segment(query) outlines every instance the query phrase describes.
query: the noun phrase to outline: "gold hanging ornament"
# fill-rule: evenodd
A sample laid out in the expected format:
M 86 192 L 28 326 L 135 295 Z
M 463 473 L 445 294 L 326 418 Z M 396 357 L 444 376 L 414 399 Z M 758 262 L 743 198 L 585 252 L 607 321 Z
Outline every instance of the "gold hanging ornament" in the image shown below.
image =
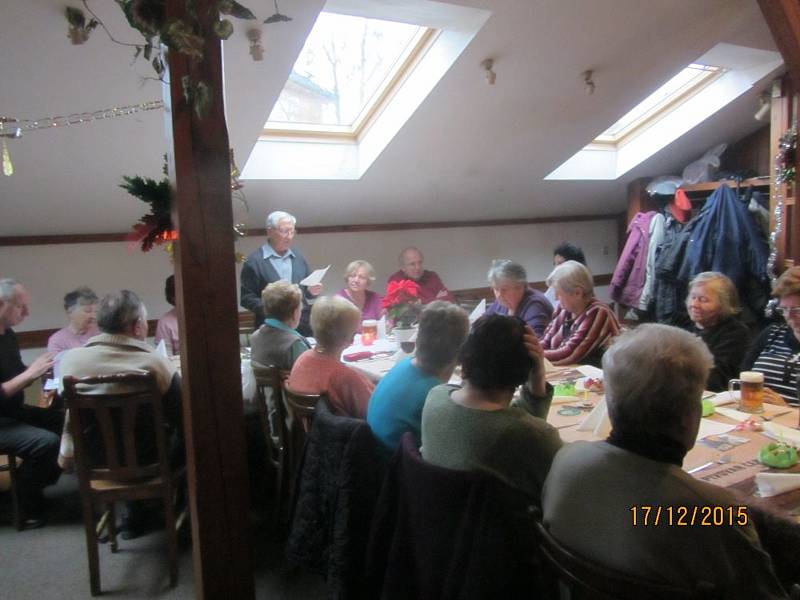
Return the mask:
M 0 135 L 3 139 L 2 148 L 2 155 L 3 175 L 8 176 L 13 175 L 14 171 L 7 145 L 6 138 L 15 139 L 21 137 L 21 130 L 17 125 L 17 120 L 0 116 Z

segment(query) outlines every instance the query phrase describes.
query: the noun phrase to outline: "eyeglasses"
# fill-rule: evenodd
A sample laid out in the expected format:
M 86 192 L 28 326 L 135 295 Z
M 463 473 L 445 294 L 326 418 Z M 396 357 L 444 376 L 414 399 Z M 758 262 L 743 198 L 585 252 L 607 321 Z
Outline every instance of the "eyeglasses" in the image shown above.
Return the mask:
M 789 307 L 791 308 L 783 307 L 777 307 L 775 310 L 777 314 L 781 315 L 783 318 L 796 317 L 800 317 L 800 307 Z
M 296 231 L 294 228 L 274 228 L 273 231 L 277 232 L 280 236 L 285 237 L 290 237 L 295 235 Z

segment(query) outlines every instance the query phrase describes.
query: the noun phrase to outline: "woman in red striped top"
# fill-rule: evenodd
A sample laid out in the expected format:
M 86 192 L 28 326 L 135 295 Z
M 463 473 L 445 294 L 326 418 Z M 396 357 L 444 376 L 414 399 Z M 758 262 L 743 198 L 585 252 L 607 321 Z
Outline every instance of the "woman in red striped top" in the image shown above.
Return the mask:
M 585 266 L 575 261 L 566 261 L 554 269 L 547 280 L 547 284 L 553 287 L 557 298 L 560 304 L 555 313 L 541 340 L 545 357 L 555 365 L 588 364 L 599 366 L 602 354 L 613 337 L 619 334 L 619 324 L 611 309 L 594 297 L 593 276 Z

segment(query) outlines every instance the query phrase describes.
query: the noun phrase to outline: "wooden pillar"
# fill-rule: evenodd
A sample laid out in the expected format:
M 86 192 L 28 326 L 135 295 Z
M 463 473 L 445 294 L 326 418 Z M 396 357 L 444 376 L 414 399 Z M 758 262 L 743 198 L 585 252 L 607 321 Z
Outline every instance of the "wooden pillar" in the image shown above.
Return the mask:
M 183 412 L 187 446 L 187 464 L 192 531 L 195 596 L 201 599 L 224 598 L 253 599 L 254 591 L 248 522 L 248 491 L 239 351 L 233 224 L 230 181 L 229 145 L 224 113 L 221 43 L 211 30 L 217 13 L 217 0 L 194 0 L 193 7 L 199 17 L 205 43 L 203 61 L 192 63 L 180 52 L 169 52 L 169 93 L 164 97 L 172 127 L 166 127 L 169 144 L 169 169 L 173 187 L 173 220 L 179 234 L 175 249 L 176 295 L 181 334 Z M 205 81 L 210 87 L 210 111 L 201 120 L 184 99 L 182 81 L 187 74 L 194 82 Z M 188 4 L 185 0 L 167 0 L 167 19 L 185 18 Z
M 795 85 L 795 89 L 800 89 L 800 3 L 796 0 L 757 0 L 779 50 L 787 67 L 789 75 Z

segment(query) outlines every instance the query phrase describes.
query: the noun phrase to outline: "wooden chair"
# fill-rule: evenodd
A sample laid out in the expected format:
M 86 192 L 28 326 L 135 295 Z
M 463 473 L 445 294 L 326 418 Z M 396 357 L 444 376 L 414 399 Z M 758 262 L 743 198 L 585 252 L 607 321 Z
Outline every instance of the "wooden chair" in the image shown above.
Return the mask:
M 560 585 L 568 590 L 570 600 L 640 600 L 646 598 L 650 600 L 709 600 L 723 597 L 712 584 L 707 582 L 699 582 L 695 589 L 687 589 L 648 581 L 602 567 L 575 554 L 560 544 L 547 530 L 541 520 L 537 519 L 534 528 L 545 575 L 554 589 Z
M 301 459 L 306 437 L 317 405 L 325 395 L 299 393 L 291 390 L 284 381 L 283 387 L 289 426 L 286 442 L 289 470 L 288 477 L 289 489 L 294 491 L 294 484 Z
M 257 405 L 262 429 L 268 450 L 268 461 L 276 471 L 275 484 L 275 515 L 277 523 L 281 521 L 285 504 L 286 484 L 286 479 L 288 475 L 288 465 L 287 440 L 289 435 L 287 423 L 287 415 L 283 383 L 290 373 L 275 366 L 264 366 L 254 361 L 251 363 L 257 387 Z M 267 401 L 268 397 L 272 399 L 271 407 Z M 275 412 L 270 415 L 270 410 Z
M 111 551 L 116 553 L 117 547 L 114 502 L 160 498 L 163 502 L 168 544 L 170 585 L 174 587 L 177 581 L 177 537 L 173 504 L 175 487 L 173 482 L 175 477 L 169 466 L 161 398 L 152 373 L 140 372 L 82 378 L 64 377 L 64 401 L 69 412 L 70 429 L 74 439 L 76 468 L 80 489 L 89 565 L 91 594 L 100 594 L 100 579 L 97 535 L 94 522 L 94 507 L 105 507 Z M 137 449 L 137 425 L 152 427 L 157 453 L 157 462 L 141 465 Z M 97 428 L 96 442 L 93 446 L 86 428 Z M 104 458 L 101 465 L 91 464 L 99 452 Z
M 6 464 L 0 466 L 0 472 L 8 472 L 11 498 L 12 502 L 12 522 L 15 528 L 20 532 L 23 528 L 20 506 L 19 495 L 16 479 L 17 458 L 14 453 L 8 452 L 0 455 L 6 457 Z

